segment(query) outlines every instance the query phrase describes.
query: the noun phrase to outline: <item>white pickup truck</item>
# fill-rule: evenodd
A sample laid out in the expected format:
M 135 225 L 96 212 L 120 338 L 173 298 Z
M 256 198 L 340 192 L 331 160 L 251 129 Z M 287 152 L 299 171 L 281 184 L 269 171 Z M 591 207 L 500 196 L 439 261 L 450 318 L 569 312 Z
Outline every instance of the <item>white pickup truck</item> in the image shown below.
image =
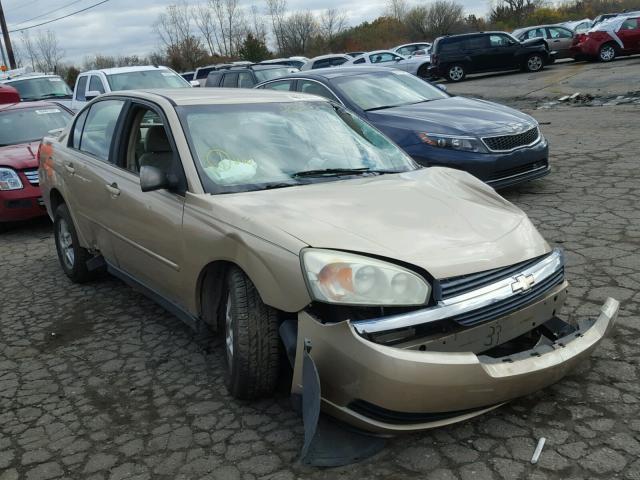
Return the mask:
M 71 106 L 74 111 L 80 110 L 85 104 L 101 94 L 114 91 L 140 89 L 175 88 L 189 88 L 193 85 L 185 80 L 176 72 L 168 67 L 160 66 L 134 66 L 132 67 L 121 67 L 88 71 L 80 74 L 76 81 Z

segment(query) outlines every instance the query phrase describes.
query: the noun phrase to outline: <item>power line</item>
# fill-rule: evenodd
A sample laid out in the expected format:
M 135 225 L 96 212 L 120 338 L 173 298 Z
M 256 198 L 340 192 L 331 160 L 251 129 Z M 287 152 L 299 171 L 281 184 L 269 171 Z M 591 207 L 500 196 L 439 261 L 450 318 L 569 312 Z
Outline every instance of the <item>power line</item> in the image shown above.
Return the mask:
M 12 12 L 23 9 L 26 7 L 31 5 L 39 1 L 40 0 L 31 0 L 31 1 L 24 3 L 21 4 L 15 7 L 11 6 L 8 8 L 10 8 Z
M 9 30 L 9 33 L 24 31 L 33 28 L 52 23 L 72 16 L 86 11 L 108 2 L 109 0 L 102 0 L 102 1 L 82 9 L 63 16 L 33 25 L 26 27 L 18 29 Z
M 19 25 L 21 25 L 46 16 L 50 14 L 63 9 L 72 5 L 80 2 L 84 0 L 74 0 L 74 1 L 47 12 L 31 18 L 12 25 L 11 26 L 10 28 L 13 28 Z

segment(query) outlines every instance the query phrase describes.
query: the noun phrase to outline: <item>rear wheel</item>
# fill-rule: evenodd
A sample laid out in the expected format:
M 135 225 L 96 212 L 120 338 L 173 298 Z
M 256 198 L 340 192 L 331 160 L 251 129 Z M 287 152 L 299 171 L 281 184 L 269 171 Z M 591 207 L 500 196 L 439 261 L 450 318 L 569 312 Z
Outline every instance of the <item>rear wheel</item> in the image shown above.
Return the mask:
M 458 82 L 463 80 L 466 76 L 466 72 L 463 66 L 459 64 L 454 64 L 449 67 L 447 71 L 447 79 L 453 82 Z
M 57 253 L 61 265 L 66 275 L 75 283 L 84 283 L 90 279 L 91 275 L 87 268 L 87 261 L 91 258 L 91 254 L 85 249 L 80 246 L 74 225 L 67 207 L 64 203 L 57 207 L 54 218 L 54 234 Z
M 227 362 L 225 381 L 228 390 L 236 398 L 249 400 L 269 395 L 276 388 L 280 361 L 280 342 L 278 334 L 278 318 L 276 310 L 263 303 L 255 287 L 246 275 L 238 267 L 231 267 L 226 278 L 226 290 L 221 311 L 223 316 L 225 343 L 225 355 Z
M 428 65 L 426 64 L 421 66 L 420 66 L 417 72 L 417 76 L 423 79 L 428 79 L 430 75 L 429 74 L 428 69 Z
M 599 50 L 598 57 L 600 61 L 605 62 L 609 62 L 613 60 L 616 56 L 616 51 L 615 47 L 612 43 L 608 43 L 601 46 Z
M 533 54 L 528 57 L 526 61 L 525 66 L 526 71 L 531 72 L 537 72 L 543 69 L 544 64 L 544 60 L 541 55 L 537 54 Z

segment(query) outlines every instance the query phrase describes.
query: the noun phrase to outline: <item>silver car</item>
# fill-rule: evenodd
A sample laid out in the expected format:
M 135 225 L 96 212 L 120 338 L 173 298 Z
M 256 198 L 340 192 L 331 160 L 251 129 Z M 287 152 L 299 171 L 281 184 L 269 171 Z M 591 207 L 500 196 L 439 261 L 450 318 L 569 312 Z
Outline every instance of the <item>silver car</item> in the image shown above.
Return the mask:
M 430 65 L 430 55 L 424 55 L 413 57 L 405 57 L 389 50 L 379 50 L 366 53 L 358 57 L 354 58 L 343 64 L 345 66 L 359 66 L 372 65 L 398 68 L 423 78 L 428 77 L 428 69 Z
M 512 35 L 520 41 L 537 38 L 543 38 L 547 41 L 550 51 L 556 52 L 555 59 L 566 58 L 571 58 L 572 56 L 570 49 L 575 35 L 574 31 L 565 27 L 557 25 L 544 25 L 540 26 L 534 26 L 513 30 Z

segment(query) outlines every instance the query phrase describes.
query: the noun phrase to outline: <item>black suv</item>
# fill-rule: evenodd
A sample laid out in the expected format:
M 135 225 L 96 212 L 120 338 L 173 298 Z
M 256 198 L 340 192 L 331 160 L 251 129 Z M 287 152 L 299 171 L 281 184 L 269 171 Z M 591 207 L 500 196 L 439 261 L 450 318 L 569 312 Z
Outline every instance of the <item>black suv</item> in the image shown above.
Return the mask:
M 541 38 L 530 39 L 521 42 L 506 32 L 482 32 L 476 33 L 446 36 L 437 38 L 432 46 L 431 61 L 429 72 L 433 77 L 442 77 L 454 82 L 463 80 L 468 73 L 486 72 L 519 69 L 532 72 L 540 71 L 550 60 L 549 48 L 545 40 Z
M 277 65 L 251 65 L 247 66 L 230 67 L 225 69 L 216 70 L 209 73 L 206 80 L 205 87 L 244 88 L 253 88 L 255 85 L 264 81 L 270 80 L 298 71 L 297 69 L 289 66 Z

